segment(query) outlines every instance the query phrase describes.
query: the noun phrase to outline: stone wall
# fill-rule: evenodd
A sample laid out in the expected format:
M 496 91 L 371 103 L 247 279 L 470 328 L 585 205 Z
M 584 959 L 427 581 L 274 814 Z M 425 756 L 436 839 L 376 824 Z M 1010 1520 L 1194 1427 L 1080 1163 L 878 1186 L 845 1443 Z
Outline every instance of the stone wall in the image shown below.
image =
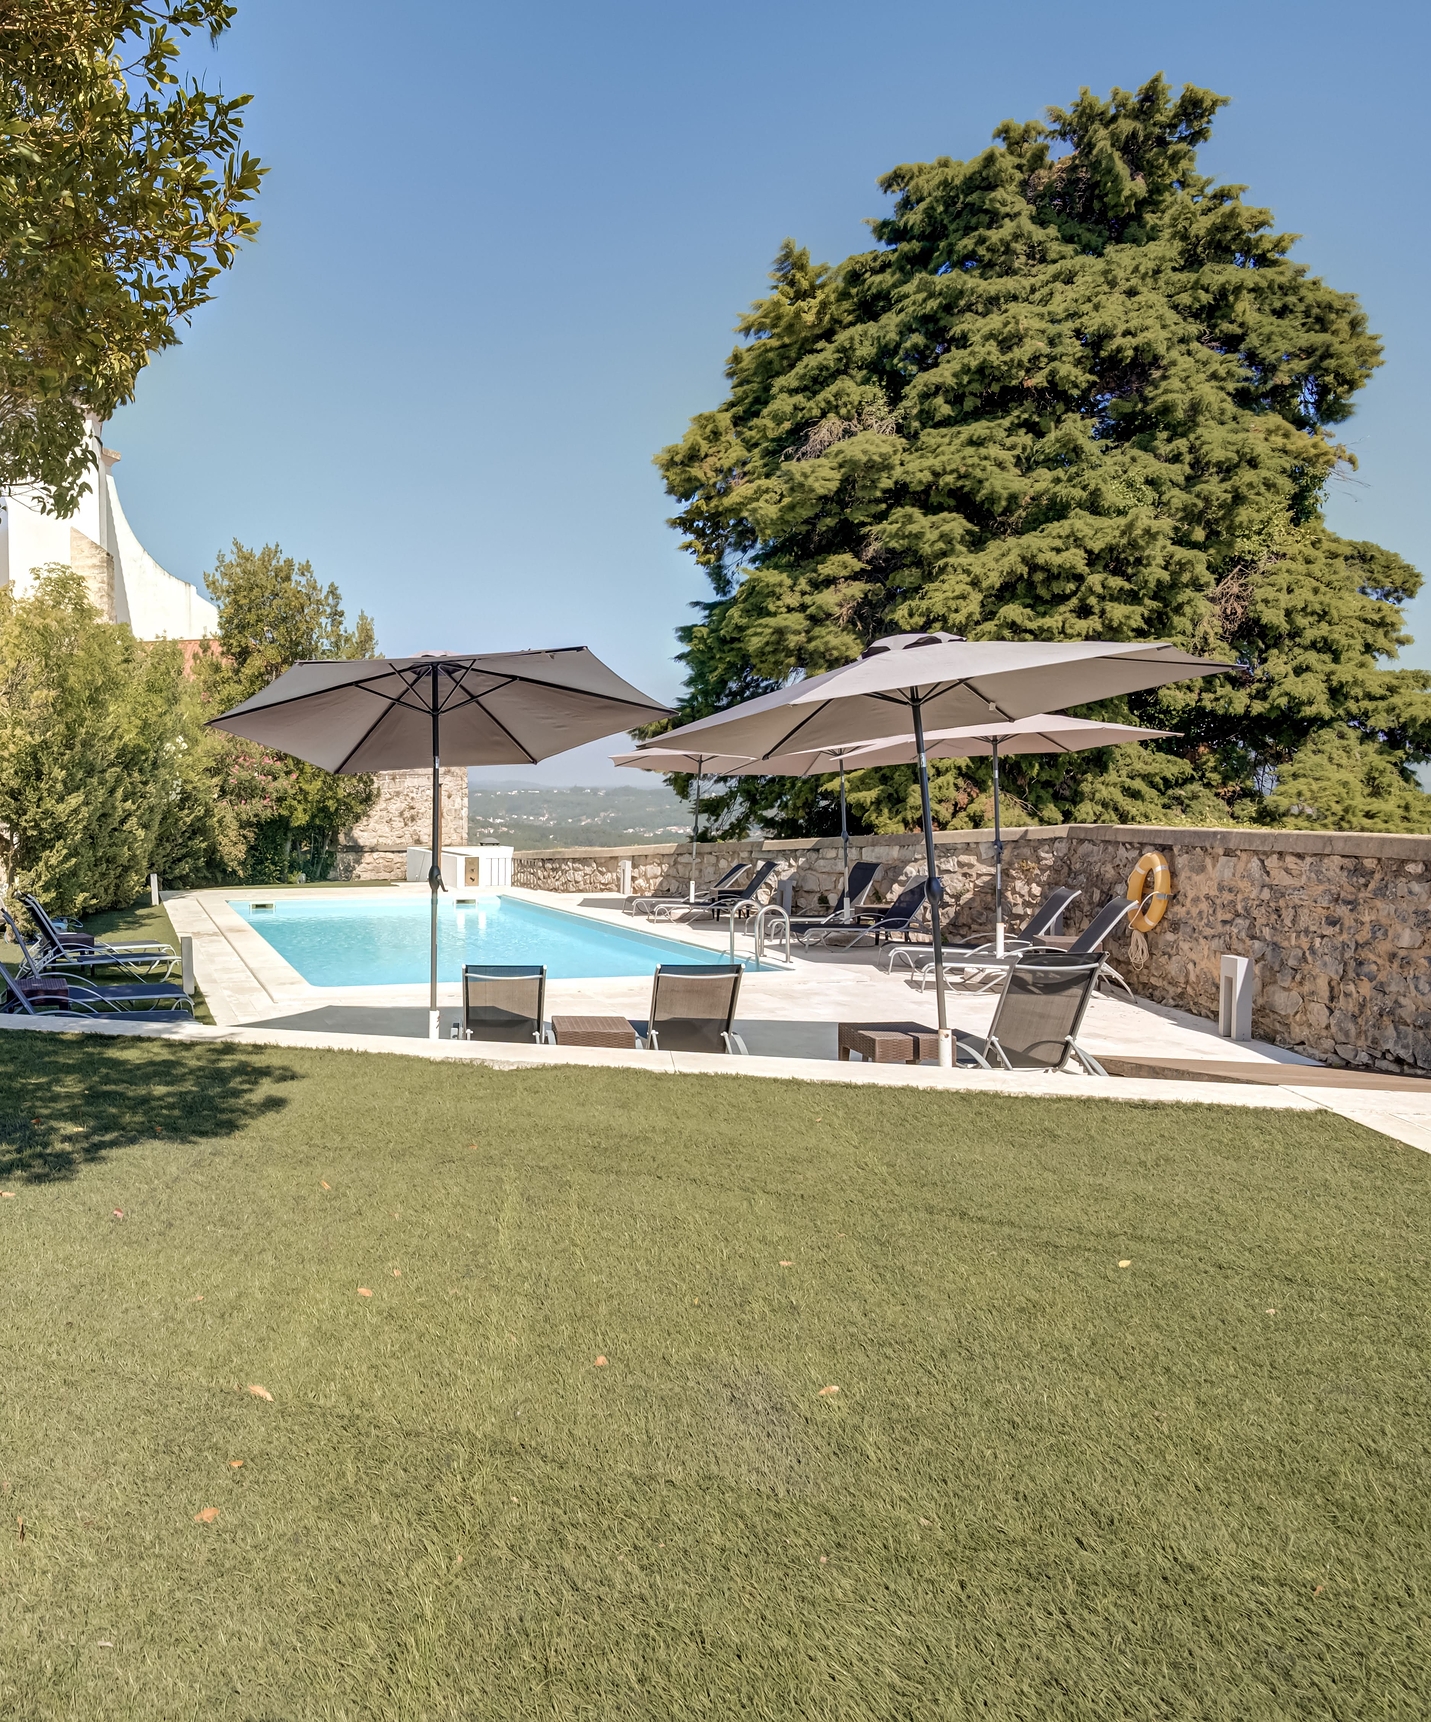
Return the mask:
M 1064 930 L 1077 932 L 1110 897 L 1125 895 L 1127 879 L 1141 853 L 1160 851 L 1173 867 L 1174 895 L 1162 923 L 1146 936 L 1145 958 L 1124 930 L 1109 942 L 1109 956 L 1138 994 L 1207 1017 L 1216 1016 L 1221 954 L 1250 957 L 1254 968 L 1253 1032 L 1261 1038 L 1330 1062 L 1431 1076 L 1431 836 L 1086 825 L 1008 829 L 1005 834 L 1006 921 L 1015 928 L 1048 888 L 1075 885 L 1082 893 L 1068 913 Z M 619 889 L 621 861 L 629 858 L 636 894 L 684 895 L 692 872 L 689 844 L 520 854 L 515 858 L 515 884 L 560 892 L 612 893 Z M 780 864 L 767 895 L 788 880 L 796 912 L 810 914 L 837 902 L 841 875 L 840 843 L 827 839 L 702 845 L 696 869 L 697 885 L 709 885 L 739 858 L 776 859 Z M 993 851 L 988 831 L 937 833 L 936 852 L 949 910 L 946 923 L 958 933 L 987 931 L 993 916 Z M 923 841 L 916 833 L 850 840 L 850 859 L 882 862 L 875 886 L 884 901 L 924 872 Z
M 431 770 L 377 773 L 378 799 L 369 813 L 357 826 L 341 835 L 333 876 L 338 879 L 401 880 L 406 877 L 406 851 L 409 846 L 429 846 L 431 839 Z M 465 766 L 442 770 L 442 819 L 445 844 L 467 844 L 468 779 Z

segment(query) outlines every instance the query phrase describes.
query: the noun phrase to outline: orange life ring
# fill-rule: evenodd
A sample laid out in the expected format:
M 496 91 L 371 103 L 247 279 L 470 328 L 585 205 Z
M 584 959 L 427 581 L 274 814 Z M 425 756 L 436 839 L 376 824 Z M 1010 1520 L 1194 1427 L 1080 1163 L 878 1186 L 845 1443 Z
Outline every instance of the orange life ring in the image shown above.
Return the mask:
M 1127 922 L 1132 929 L 1146 934 L 1164 918 L 1173 888 L 1170 866 L 1162 854 L 1148 851 L 1139 860 L 1128 880 L 1127 898 L 1139 905 Z

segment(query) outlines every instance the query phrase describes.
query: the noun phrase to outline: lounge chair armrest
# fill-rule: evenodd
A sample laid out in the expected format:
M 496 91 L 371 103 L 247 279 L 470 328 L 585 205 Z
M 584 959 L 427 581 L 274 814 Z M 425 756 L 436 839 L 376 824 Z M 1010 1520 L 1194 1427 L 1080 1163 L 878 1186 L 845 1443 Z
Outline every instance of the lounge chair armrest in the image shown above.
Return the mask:
M 649 1027 L 643 1043 L 645 1050 L 659 1051 L 658 1033 L 654 1027 Z M 638 1036 L 638 1042 L 642 1037 Z
M 727 1053 L 749 1056 L 748 1049 L 742 1037 L 737 1033 L 722 1031 L 722 1037 Z

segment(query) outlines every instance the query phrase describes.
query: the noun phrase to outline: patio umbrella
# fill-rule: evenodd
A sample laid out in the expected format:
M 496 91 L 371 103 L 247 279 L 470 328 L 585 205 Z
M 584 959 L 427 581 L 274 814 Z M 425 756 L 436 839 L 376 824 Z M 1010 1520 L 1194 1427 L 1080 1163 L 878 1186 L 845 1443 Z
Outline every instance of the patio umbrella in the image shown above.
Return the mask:
M 666 709 L 620 678 L 584 647 L 483 654 L 429 653 L 394 659 L 304 661 L 290 668 L 259 693 L 211 721 L 212 726 L 345 775 L 432 765 L 432 804 L 429 1035 L 437 1038 L 437 913 L 441 876 L 440 765 L 530 764 L 668 713 Z
M 842 853 L 845 884 L 842 888 L 841 909 L 844 919 L 849 920 L 848 881 L 849 873 L 847 811 L 844 760 L 860 749 L 855 745 L 779 756 L 756 763 L 733 755 L 707 755 L 662 749 L 657 736 L 648 749 L 611 757 L 615 765 L 666 773 L 697 771 L 697 817 L 699 812 L 700 768 L 713 776 L 758 775 L 803 777 L 828 775 L 833 770 L 839 771 Z M 695 847 L 693 839 L 693 881 Z
M 999 754 L 1068 753 L 1168 737 L 1176 732 L 1082 719 L 1061 714 L 1040 714 L 1009 723 L 982 725 L 929 732 L 925 737 L 926 759 L 992 757 L 995 870 L 995 951 L 1003 954 L 1002 870 L 1003 848 L 1000 817 Z M 846 755 L 851 769 L 860 770 L 880 766 L 915 763 L 918 755 L 913 735 L 877 740 Z
M 738 757 L 696 752 L 654 749 L 649 755 L 640 753 L 611 756 L 614 764 L 669 774 L 682 773 L 695 775 L 694 813 L 692 835 L 692 865 L 688 899 L 693 903 L 696 896 L 696 872 L 702 776 L 728 776 L 746 762 Z
M 652 745 L 712 748 L 762 761 L 792 751 L 866 742 L 888 735 L 896 712 L 910 713 L 919 775 L 931 911 L 941 1065 L 953 1063 L 944 997 L 938 882 L 928 790 L 925 722 L 951 727 L 1001 722 L 1238 668 L 1232 664 L 1197 657 L 1166 642 L 968 642 L 948 633 L 893 635 L 872 643 L 857 661 L 653 738 Z

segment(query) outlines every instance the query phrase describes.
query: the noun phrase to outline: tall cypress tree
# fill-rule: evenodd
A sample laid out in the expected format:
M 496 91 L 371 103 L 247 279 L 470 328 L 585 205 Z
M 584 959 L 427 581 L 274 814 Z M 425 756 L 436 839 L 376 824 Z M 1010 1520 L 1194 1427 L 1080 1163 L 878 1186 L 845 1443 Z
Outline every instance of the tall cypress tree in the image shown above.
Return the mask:
M 1390 551 L 1329 533 L 1322 518 L 1327 484 L 1356 462 L 1334 434 L 1381 355 L 1356 298 L 1327 286 L 1289 256 L 1296 236 L 1272 232 L 1272 214 L 1196 172 L 1196 154 L 1225 98 L 1188 86 L 1175 98 L 1160 75 L 1138 89 L 1048 110 L 1047 123 L 1004 123 L 977 159 L 899 166 L 881 181 L 893 211 L 871 224 L 878 246 L 831 268 L 788 240 L 776 258 L 773 292 L 740 321 L 728 399 L 657 457 L 687 541 L 715 590 L 681 638 L 688 677 L 682 721 L 854 659 L 871 639 L 893 631 L 941 627 L 975 639 L 1164 638 L 1239 662 L 1243 673 L 1084 709 L 1182 731 L 1165 745 L 1010 762 L 1010 788 L 1032 817 L 1431 830 L 1431 805 L 1410 768 L 1431 758 L 1431 675 L 1384 666 L 1407 641 L 1399 606 L 1419 588 L 1419 573 Z M 729 831 L 759 820 L 783 834 L 830 829 L 829 789 L 783 780 L 745 779 L 716 810 Z M 987 764 L 963 761 L 935 774 L 939 822 L 946 827 L 985 822 Z M 870 829 L 905 828 L 914 812 L 910 772 L 864 774 L 853 801 Z

